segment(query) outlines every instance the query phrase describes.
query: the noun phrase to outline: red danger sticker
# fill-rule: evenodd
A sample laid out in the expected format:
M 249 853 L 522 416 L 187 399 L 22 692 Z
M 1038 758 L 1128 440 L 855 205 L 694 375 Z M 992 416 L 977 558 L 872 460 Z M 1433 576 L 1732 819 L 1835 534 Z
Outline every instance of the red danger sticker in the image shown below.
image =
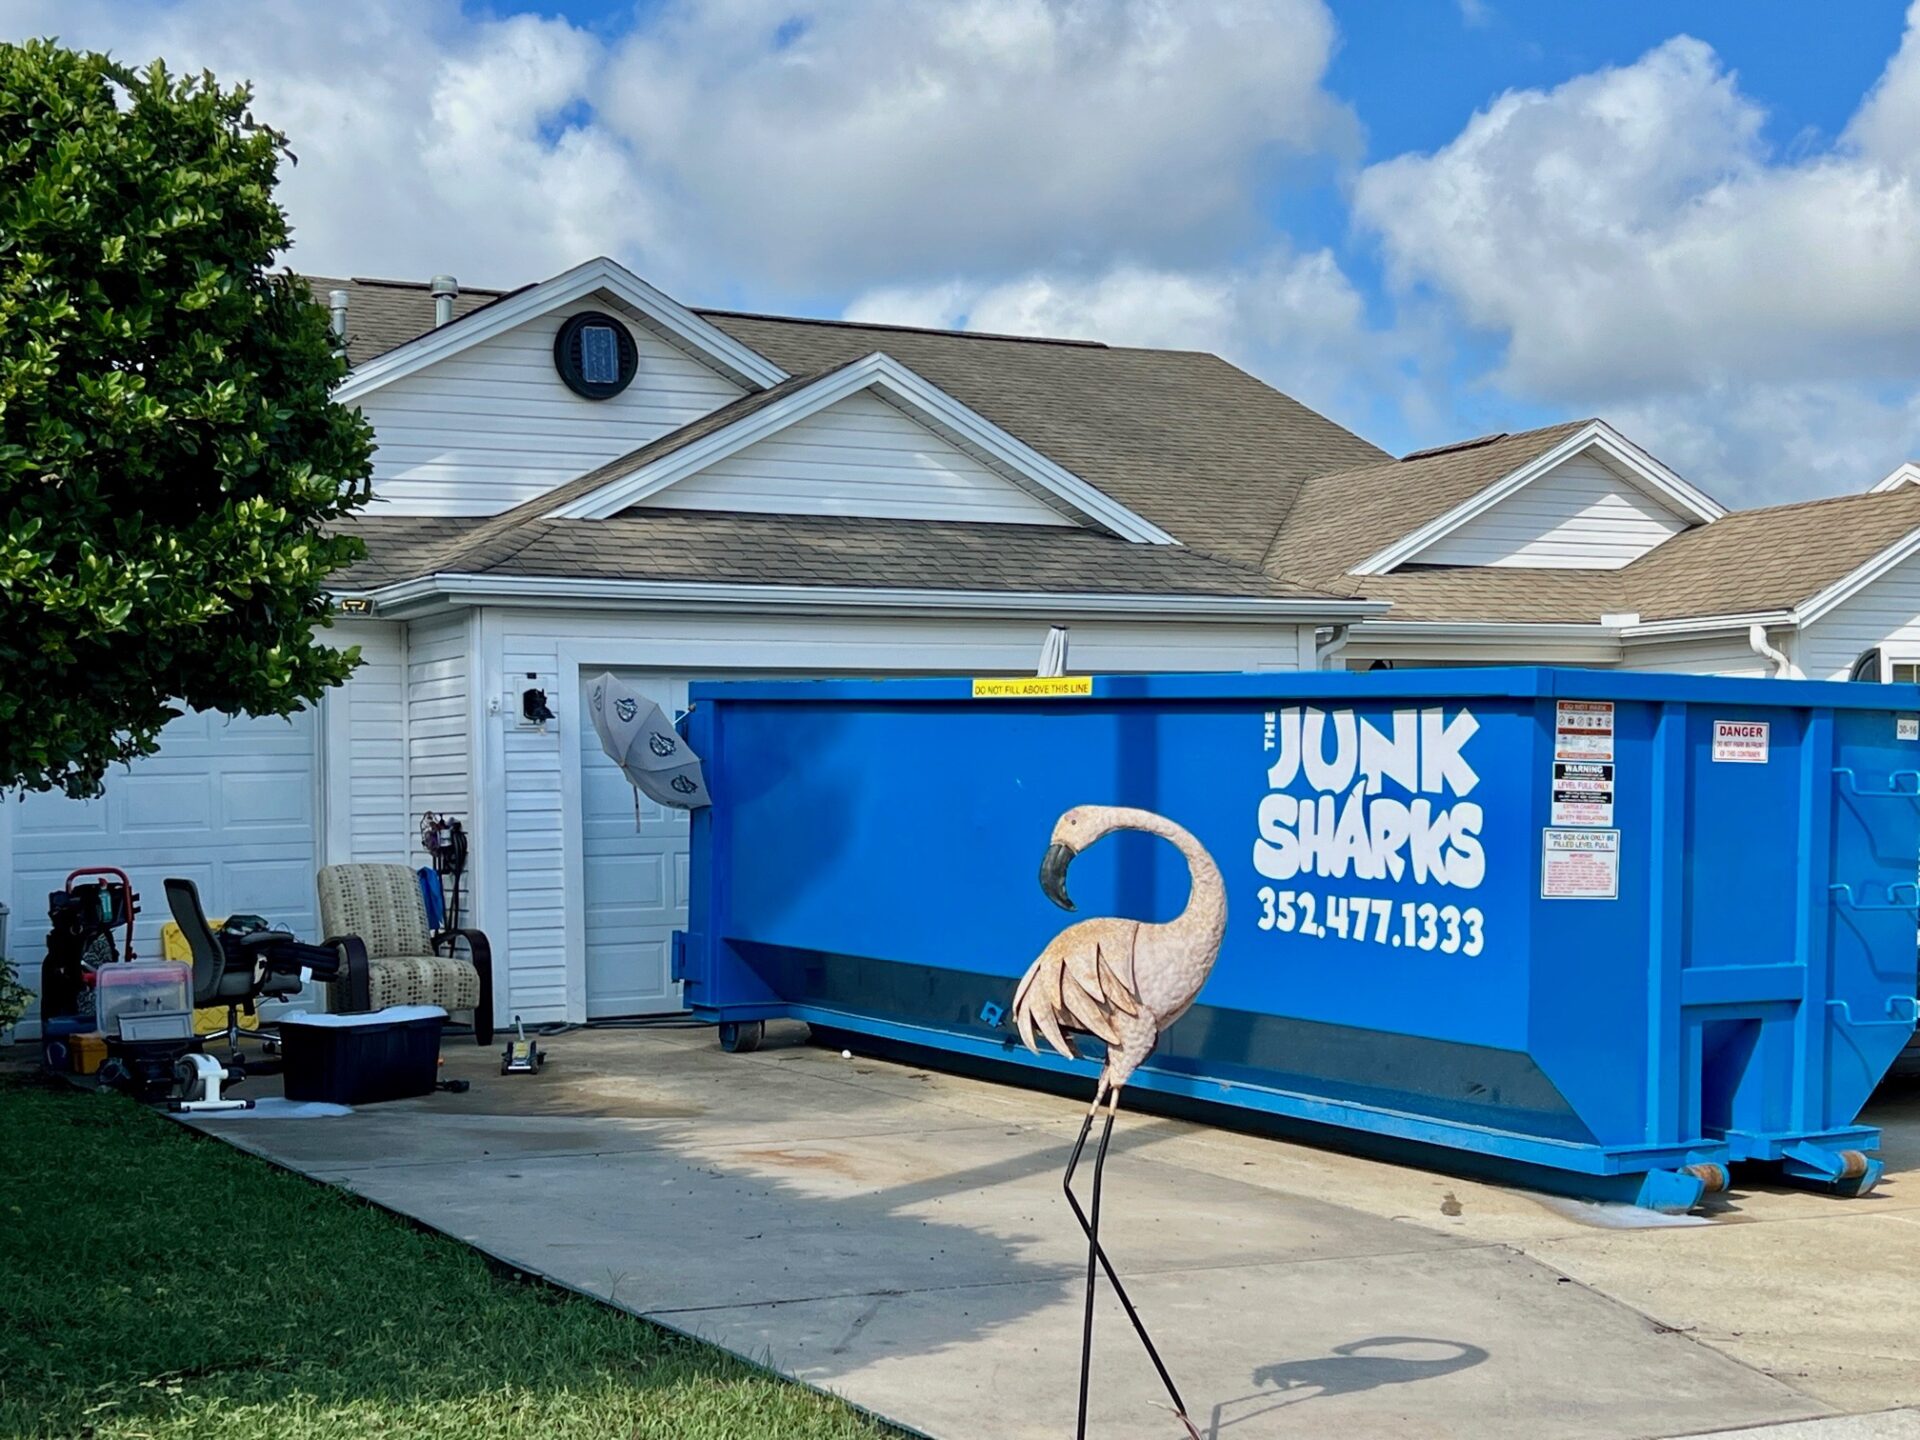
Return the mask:
M 1715 720 L 1713 726 L 1711 759 L 1715 762 L 1748 763 L 1767 763 L 1769 756 L 1769 724 L 1764 722 Z

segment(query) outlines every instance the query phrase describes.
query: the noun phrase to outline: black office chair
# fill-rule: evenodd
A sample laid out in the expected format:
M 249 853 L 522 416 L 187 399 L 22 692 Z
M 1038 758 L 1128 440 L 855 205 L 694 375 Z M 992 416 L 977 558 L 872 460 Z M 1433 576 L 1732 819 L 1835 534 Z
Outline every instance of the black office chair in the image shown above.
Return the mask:
M 237 1019 L 242 1010 L 252 1016 L 257 1000 L 287 998 L 303 989 L 300 951 L 313 951 L 330 960 L 332 953 L 299 944 L 289 932 L 263 929 L 244 933 L 217 932 L 206 918 L 194 881 L 170 877 L 163 882 L 169 908 L 191 951 L 193 1004 L 197 1008 L 224 1006 L 228 1011 L 227 1039 L 229 1050 L 237 1052 L 240 1029 Z

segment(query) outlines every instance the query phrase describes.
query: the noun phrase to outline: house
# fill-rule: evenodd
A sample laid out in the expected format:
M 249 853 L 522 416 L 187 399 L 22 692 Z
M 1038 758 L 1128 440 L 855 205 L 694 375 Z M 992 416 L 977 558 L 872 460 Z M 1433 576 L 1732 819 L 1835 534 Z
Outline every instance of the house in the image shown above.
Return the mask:
M 351 524 L 368 557 L 338 578 L 336 643 L 359 645 L 363 663 L 348 682 L 293 722 L 188 714 L 93 803 L 36 795 L 0 809 L 16 958 L 37 954 L 45 894 L 76 864 L 122 864 L 149 898 L 142 948 L 151 953 L 161 875 L 195 877 L 214 912 L 258 911 L 314 934 L 314 868 L 344 859 L 421 862 L 416 829 L 422 811 L 456 813 L 472 834 L 468 919 L 494 938 L 498 1019 L 569 1020 L 677 1009 L 669 937 L 684 918 L 685 817 L 637 804 L 583 722 L 583 685 L 610 668 L 672 710 L 700 676 L 1031 672 L 1049 624 L 1070 624 L 1074 670 L 1240 670 L 1540 661 L 1734 673 L 1845 676 L 1868 651 L 1875 675 L 1907 678 L 1920 653 L 1920 484 L 1891 483 L 1867 495 L 1731 514 L 1600 420 L 1485 438 L 1398 459 L 1212 355 L 690 309 L 603 258 L 516 291 L 315 277 L 352 367 L 338 397 L 366 413 L 378 435 L 373 505 Z

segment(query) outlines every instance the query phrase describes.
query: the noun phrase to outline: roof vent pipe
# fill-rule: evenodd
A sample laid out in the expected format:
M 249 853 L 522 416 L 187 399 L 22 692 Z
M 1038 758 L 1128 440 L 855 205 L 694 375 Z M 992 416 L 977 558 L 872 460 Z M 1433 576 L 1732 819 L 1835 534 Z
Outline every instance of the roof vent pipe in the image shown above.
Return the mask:
M 430 282 L 430 290 L 434 301 L 435 327 L 444 326 L 453 319 L 453 304 L 459 293 L 458 280 L 452 275 L 438 274 Z
M 1787 656 L 1769 643 L 1767 629 L 1761 624 L 1752 624 L 1749 631 L 1749 644 L 1754 653 L 1767 660 L 1772 667 L 1771 678 L 1782 678 L 1792 675 L 1792 664 Z
M 347 341 L 349 292 L 344 289 L 334 289 L 329 292 L 330 326 L 334 337 L 336 353 L 345 353 Z

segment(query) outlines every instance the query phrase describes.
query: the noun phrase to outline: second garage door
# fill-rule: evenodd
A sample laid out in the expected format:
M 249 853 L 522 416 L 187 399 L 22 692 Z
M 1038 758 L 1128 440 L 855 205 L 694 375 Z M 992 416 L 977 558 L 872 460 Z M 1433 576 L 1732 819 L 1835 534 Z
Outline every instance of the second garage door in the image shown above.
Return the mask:
M 593 1018 L 669 1013 L 682 1008 L 679 986 L 670 980 L 671 935 L 686 924 L 690 826 L 687 813 L 640 800 L 636 827 L 636 790 L 601 750 L 591 724 L 576 725 L 580 754 L 586 1013 Z M 651 672 L 619 672 L 623 680 L 674 717 L 686 708 L 688 678 Z M 584 690 L 592 681 L 584 676 L 581 715 L 587 714 Z
M 315 937 L 314 840 L 314 725 L 310 711 L 288 720 L 192 712 L 171 722 L 162 733 L 158 754 L 109 771 L 104 796 L 84 803 L 45 793 L 28 794 L 16 805 L 13 820 L 12 931 L 8 946 L 30 983 L 37 984 L 46 928 L 47 893 L 61 886 L 69 869 L 97 864 L 127 870 L 142 900 L 135 941 L 142 958 L 159 957 L 159 926 L 169 917 L 161 880 L 180 875 L 195 880 L 208 914 L 257 913 L 287 926 L 303 937 Z

